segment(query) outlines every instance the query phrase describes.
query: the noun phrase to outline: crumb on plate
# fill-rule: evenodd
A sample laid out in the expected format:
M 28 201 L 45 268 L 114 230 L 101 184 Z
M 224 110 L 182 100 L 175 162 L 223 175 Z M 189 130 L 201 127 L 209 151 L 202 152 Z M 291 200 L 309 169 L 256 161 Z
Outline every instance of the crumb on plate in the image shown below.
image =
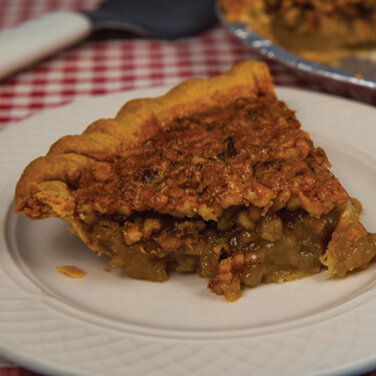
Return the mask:
M 58 272 L 67 276 L 71 278 L 80 278 L 84 277 L 86 273 L 84 271 L 77 267 L 73 266 L 57 266 L 56 268 Z

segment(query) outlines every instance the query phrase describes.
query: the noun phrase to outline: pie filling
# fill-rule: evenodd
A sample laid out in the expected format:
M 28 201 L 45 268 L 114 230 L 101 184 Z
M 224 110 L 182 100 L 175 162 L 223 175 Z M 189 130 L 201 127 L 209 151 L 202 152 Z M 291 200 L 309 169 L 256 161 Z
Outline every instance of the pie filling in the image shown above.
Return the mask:
M 107 250 L 111 249 L 111 266 L 122 267 L 125 273 L 132 277 L 161 282 L 167 280 L 169 271 L 186 272 L 198 272 L 201 276 L 213 278 L 209 285 L 216 293 L 225 295 L 228 300 L 236 300 L 241 294 L 241 284 L 252 287 L 264 282 L 280 282 L 300 278 L 320 271 L 322 265 L 319 259 L 326 247 L 335 219 L 338 215 L 335 210 L 319 219 L 314 219 L 301 210 L 294 211 L 282 210 L 276 213 L 269 213 L 262 218 L 260 208 L 252 206 L 247 208 L 243 207 L 233 207 L 225 211 L 218 222 L 195 219 L 178 219 L 168 216 L 149 215 L 151 213 L 141 213 L 131 220 L 123 221 L 119 218 L 115 221 L 111 219 L 102 219 L 93 227 L 91 238 L 94 248 Z
M 170 272 L 197 273 L 201 276 L 210 278 L 209 287 L 217 294 L 224 295 L 227 300 L 233 301 L 241 297 L 241 286 L 254 287 L 261 283 L 280 282 L 298 279 L 319 272 L 324 266 L 328 246 L 332 257 L 341 257 L 340 253 L 345 252 L 341 263 L 336 262 L 336 268 L 330 271 L 341 276 L 357 267 L 366 267 L 376 254 L 375 236 L 367 233 L 356 220 L 340 229 L 340 219 L 344 214 L 346 205 L 356 210 L 353 203 L 339 204 L 328 213 L 315 219 L 293 201 L 285 208 L 262 215 L 261 209 L 254 206 L 235 206 L 227 209 L 217 221 L 205 221 L 196 218 L 186 219 L 149 212 L 133 214 L 129 219 L 119 215 L 104 217 L 89 229 L 90 239 L 88 243 L 93 249 L 102 250 L 110 256 L 110 264 L 114 267 L 121 267 L 126 274 L 134 278 L 160 282 L 167 280 Z M 356 252 L 349 253 L 350 249 L 355 248 Z M 335 236 L 341 240 L 336 242 Z

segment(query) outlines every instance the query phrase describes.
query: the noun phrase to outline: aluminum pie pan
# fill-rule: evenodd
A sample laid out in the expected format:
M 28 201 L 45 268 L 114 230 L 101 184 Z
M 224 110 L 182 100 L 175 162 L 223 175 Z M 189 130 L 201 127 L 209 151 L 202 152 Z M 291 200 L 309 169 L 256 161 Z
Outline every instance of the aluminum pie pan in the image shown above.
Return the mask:
M 233 22 L 227 21 L 223 13 L 217 8 L 217 13 L 221 23 L 230 33 L 250 48 L 256 51 L 265 58 L 281 63 L 295 72 L 302 78 L 317 85 L 319 88 L 334 94 L 345 96 L 361 101 L 376 105 L 376 63 L 370 59 L 366 58 L 349 57 L 340 61 L 340 66 L 346 69 L 339 69 L 309 60 L 303 58 L 276 45 L 270 40 L 264 38 L 250 28 L 249 24 Z M 361 73 L 361 79 L 355 76 L 356 73 Z

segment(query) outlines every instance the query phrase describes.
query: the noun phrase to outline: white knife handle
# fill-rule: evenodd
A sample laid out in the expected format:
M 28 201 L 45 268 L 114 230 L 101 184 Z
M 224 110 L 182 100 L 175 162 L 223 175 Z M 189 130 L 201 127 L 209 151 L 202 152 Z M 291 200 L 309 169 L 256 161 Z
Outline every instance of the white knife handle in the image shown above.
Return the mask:
M 75 43 L 89 35 L 92 29 L 92 25 L 88 18 L 79 13 L 60 11 L 62 12 L 49 13 L 37 19 L 26 22 L 17 27 L 10 29 L 6 29 L 0 32 L 0 79 L 32 64 L 43 58 L 48 56 Z

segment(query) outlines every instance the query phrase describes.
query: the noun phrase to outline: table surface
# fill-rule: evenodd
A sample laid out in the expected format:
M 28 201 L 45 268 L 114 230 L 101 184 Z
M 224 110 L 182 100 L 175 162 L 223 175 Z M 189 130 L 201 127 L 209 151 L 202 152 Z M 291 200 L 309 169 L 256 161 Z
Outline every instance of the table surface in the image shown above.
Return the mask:
M 59 106 L 79 98 L 127 90 L 163 86 L 171 86 L 186 78 L 196 76 L 205 77 L 221 73 L 236 62 L 249 59 L 263 60 L 256 53 L 251 51 L 234 38 L 221 26 L 217 25 L 198 36 L 171 42 L 142 39 L 128 34 L 113 32 L 96 33 L 84 41 L 0 82 L 0 129 L 12 126 L 22 119 L 37 113 L 44 109 Z M 35 18 L 47 12 L 59 10 L 92 10 L 102 1 L 98 0 L 0 0 L 0 30 L 13 27 L 24 21 Z M 319 90 L 316 84 L 301 80 L 291 71 L 275 62 L 267 61 L 276 85 L 290 86 L 314 90 Z M 37 374 L 11 364 L 0 358 L 0 376 L 32 376 Z M 376 370 L 366 375 L 376 376 Z

